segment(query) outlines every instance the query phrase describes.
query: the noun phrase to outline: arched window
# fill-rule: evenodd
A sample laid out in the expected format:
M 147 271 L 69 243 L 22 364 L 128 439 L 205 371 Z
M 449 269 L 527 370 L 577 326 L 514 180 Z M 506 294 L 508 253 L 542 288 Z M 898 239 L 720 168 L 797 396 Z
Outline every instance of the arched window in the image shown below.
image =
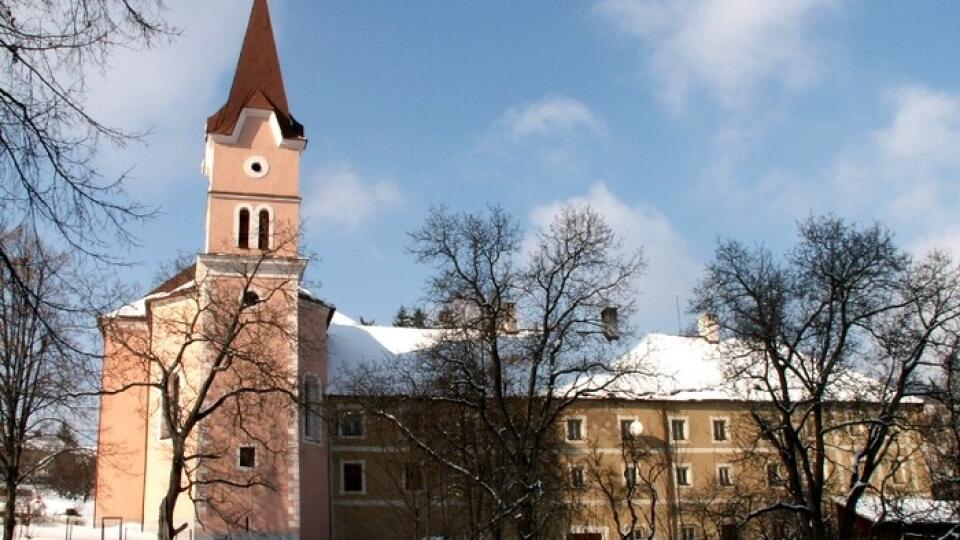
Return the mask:
M 306 439 L 316 441 L 320 439 L 321 426 L 320 405 L 320 390 L 317 377 L 311 375 L 305 376 L 304 385 L 303 398 L 305 414 L 304 415 L 304 435 Z
M 243 207 L 239 212 L 238 217 L 238 226 L 237 247 L 244 249 L 249 249 L 250 211 Z
M 258 249 L 263 250 L 269 249 L 270 227 L 270 214 L 268 210 L 263 209 L 258 212 Z

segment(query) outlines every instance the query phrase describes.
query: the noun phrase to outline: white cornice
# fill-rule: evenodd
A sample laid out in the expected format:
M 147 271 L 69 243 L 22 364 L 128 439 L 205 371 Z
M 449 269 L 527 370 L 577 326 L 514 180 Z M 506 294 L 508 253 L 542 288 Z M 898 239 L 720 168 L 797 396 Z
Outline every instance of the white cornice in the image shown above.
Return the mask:
M 208 134 L 209 139 L 220 144 L 231 145 L 236 144 L 247 120 L 251 118 L 268 119 L 271 130 L 274 136 L 275 141 L 278 147 L 291 149 L 302 151 L 306 146 L 307 142 L 306 138 L 287 139 L 283 137 L 282 131 L 275 112 L 270 110 L 251 108 L 243 108 L 231 134 L 227 135 L 221 134 Z
M 227 276 L 248 275 L 255 272 L 257 277 L 292 279 L 301 280 L 308 263 L 306 258 L 262 258 L 255 256 L 250 256 L 219 254 L 202 254 L 198 256 L 198 265 L 206 268 L 209 275 L 214 276 Z

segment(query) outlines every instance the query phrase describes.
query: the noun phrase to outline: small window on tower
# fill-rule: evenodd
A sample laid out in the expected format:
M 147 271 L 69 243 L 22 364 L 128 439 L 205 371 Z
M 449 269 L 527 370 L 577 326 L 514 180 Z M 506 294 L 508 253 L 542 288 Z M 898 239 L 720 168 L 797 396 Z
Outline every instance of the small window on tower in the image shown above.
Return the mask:
M 248 290 L 243 293 L 242 298 L 242 303 L 244 307 L 250 307 L 258 304 L 262 301 L 256 291 Z
M 247 469 L 256 467 L 256 449 L 252 446 L 241 446 L 238 451 L 238 467 Z
M 270 229 L 270 214 L 268 210 L 264 209 L 259 211 L 258 216 L 258 249 L 263 250 L 269 249 Z
M 239 211 L 238 218 L 238 226 L 237 247 L 244 249 L 249 249 L 250 210 L 244 208 Z
M 246 159 L 244 163 L 244 171 L 250 178 L 259 179 L 265 177 L 269 171 L 269 165 L 266 159 L 261 156 L 253 156 Z

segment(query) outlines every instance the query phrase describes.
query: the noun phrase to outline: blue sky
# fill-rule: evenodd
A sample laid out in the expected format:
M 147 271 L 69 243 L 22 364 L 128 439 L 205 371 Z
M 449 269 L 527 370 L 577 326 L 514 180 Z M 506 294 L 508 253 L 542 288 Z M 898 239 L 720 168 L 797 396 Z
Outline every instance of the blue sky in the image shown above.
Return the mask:
M 896 232 L 902 245 L 918 253 L 934 247 L 960 248 L 960 223 L 954 218 L 960 197 L 960 39 L 956 31 L 960 3 L 817 0 L 671 1 L 603 0 L 515 2 L 270 0 L 290 105 L 310 137 L 301 176 L 307 249 L 318 257 L 307 273 L 317 292 L 348 314 L 388 322 L 398 305 L 418 303 L 427 272 L 406 253 L 407 237 L 435 203 L 460 211 L 500 203 L 530 228 L 544 223 L 562 203 L 589 203 L 604 214 L 631 247 L 644 247 L 650 265 L 639 281 L 640 331 L 676 331 L 675 294 L 685 307 L 690 289 L 719 239 L 732 237 L 777 248 L 790 244 L 797 219 L 830 211 L 857 221 L 882 220 Z M 108 151 L 101 157 L 107 171 L 134 169 L 127 190 L 137 199 L 161 206 L 162 214 L 135 232 L 143 245 L 127 254 L 140 264 L 120 277 L 148 288 L 158 263 L 201 248 L 206 183 L 200 172 L 204 119 L 225 100 L 249 10 L 248 0 L 168 0 L 169 18 L 183 32 L 177 40 L 147 53 L 120 52 L 102 79 L 92 81 L 91 109 L 106 120 L 130 129 L 152 129 L 146 144 Z

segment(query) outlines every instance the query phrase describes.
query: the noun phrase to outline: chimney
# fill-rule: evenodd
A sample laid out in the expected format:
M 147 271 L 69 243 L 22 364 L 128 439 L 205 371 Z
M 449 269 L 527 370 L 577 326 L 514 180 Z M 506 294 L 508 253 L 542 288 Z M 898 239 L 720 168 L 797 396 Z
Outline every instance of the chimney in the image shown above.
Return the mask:
M 601 318 L 602 332 L 608 341 L 616 340 L 620 338 L 619 330 L 618 311 L 616 307 L 606 307 L 601 312 Z
M 697 320 L 699 335 L 709 343 L 719 343 L 720 339 L 720 326 L 719 321 L 716 315 L 711 313 L 704 313 L 699 316 Z
M 516 304 L 511 302 L 504 302 L 502 305 L 502 311 L 501 330 L 507 334 L 514 334 L 518 332 L 518 324 Z

